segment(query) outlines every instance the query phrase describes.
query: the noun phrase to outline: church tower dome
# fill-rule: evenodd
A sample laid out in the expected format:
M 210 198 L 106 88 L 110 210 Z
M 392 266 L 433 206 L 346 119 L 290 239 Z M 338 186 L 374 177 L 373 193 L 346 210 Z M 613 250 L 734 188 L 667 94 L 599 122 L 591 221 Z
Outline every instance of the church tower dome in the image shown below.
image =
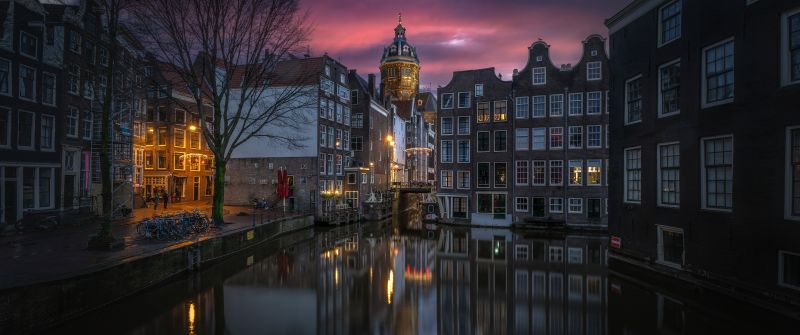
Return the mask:
M 381 76 L 381 84 L 384 90 L 384 95 L 390 95 L 393 100 L 406 101 L 411 100 L 418 92 L 419 84 L 419 60 L 417 55 L 416 48 L 408 44 L 406 37 L 406 30 L 402 23 L 402 16 L 398 13 L 398 23 L 394 30 L 395 34 L 392 43 L 385 47 L 383 53 L 380 66 Z

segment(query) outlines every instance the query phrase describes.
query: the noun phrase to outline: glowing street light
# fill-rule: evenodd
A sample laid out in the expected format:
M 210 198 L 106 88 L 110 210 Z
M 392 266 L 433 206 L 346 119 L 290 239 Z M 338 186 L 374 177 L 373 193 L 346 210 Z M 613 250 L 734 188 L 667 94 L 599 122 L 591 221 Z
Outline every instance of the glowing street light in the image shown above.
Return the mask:
M 194 131 L 198 128 L 194 125 L 190 125 L 189 129 L 190 131 Z

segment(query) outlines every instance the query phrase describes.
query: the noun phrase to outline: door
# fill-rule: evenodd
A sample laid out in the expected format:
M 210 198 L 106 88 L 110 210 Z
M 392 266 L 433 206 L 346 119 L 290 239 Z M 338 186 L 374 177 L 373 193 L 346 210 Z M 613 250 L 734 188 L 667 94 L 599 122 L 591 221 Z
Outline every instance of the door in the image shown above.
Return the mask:
M 199 183 L 200 178 L 196 176 L 194 177 L 193 178 L 193 200 L 197 201 L 199 196 L 199 192 L 200 182 Z
M 591 219 L 599 220 L 601 217 L 601 199 L 594 198 L 590 198 L 589 200 L 588 198 L 588 217 Z
M 74 205 L 75 178 L 75 175 L 64 175 L 64 190 L 63 194 L 64 198 L 64 207 L 69 208 L 73 207 Z

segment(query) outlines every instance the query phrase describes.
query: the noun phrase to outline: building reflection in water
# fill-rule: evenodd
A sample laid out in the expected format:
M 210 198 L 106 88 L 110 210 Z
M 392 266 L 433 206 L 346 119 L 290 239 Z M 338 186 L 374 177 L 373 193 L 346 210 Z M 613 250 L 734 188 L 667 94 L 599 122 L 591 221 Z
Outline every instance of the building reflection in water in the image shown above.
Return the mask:
M 446 230 L 442 232 L 437 259 L 438 271 L 438 334 L 529 334 L 601 334 L 605 333 L 606 269 L 605 265 L 606 239 L 601 236 L 576 236 L 542 237 L 513 234 L 507 230 L 474 229 L 468 230 Z

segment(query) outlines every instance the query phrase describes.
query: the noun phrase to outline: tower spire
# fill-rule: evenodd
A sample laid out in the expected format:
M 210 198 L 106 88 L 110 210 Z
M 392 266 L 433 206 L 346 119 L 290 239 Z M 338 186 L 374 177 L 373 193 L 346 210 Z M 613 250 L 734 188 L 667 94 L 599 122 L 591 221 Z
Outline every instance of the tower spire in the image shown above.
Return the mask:
M 398 24 L 402 24 L 402 13 L 400 12 L 398 12 Z

